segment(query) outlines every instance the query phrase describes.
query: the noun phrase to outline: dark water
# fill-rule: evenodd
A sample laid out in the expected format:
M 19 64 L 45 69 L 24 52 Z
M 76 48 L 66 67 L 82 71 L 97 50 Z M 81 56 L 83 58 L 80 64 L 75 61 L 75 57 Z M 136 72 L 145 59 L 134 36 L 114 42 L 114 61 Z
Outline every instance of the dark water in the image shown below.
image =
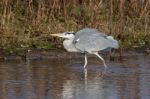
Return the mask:
M 89 63 L 86 70 L 83 69 L 84 57 L 77 59 L 78 58 L 68 59 L 55 59 L 33 60 L 9 60 L 0 62 L 0 99 L 150 99 L 150 56 L 142 55 L 135 55 L 133 56 L 125 57 L 123 61 L 107 61 L 107 65 L 109 65 L 109 69 L 105 74 L 101 74 L 104 70 L 102 63 L 96 58 L 89 58 Z

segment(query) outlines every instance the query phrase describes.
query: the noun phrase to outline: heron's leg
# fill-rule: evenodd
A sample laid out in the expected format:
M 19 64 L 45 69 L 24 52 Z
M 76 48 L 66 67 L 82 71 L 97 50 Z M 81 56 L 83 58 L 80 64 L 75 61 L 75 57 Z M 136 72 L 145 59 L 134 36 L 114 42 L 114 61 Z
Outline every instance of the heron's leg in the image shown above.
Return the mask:
M 85 61 L 84 68 L 86 68 L 87 64 L 87 55 L 85 53 Z
M 102 60 L 105 68 L 106 70 L 107 66 L 104 59 L 98 54 L 98 52 L 93 53 Z

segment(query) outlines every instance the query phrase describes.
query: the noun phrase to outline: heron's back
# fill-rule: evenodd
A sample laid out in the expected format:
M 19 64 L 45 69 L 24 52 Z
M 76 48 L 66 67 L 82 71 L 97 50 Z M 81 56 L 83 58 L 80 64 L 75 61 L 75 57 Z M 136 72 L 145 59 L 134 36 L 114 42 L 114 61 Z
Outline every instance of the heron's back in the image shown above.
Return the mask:
M 74 43 L 76 48 L 83 52 L 86 52 L 84 51 L 91 53 L 96 51 L 100 51 L 108 48 L 118 48 L 118 42 L 112 38 L 110 37 L 112 36 L 108 36 L 100 32 L 99 33 L 96 29 L 92 29 L 86 28 L 84 29 L 83 29 L 77 32 L 75 36 Z

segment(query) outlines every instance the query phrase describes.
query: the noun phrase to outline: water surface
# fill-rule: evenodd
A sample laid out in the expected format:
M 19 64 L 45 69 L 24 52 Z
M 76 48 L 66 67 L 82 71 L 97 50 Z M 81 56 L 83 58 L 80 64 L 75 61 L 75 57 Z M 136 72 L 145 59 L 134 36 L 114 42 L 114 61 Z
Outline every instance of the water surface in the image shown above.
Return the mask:
M 34 60 L 30 59 L 22 60 L 8 60 L 0 62 L 0 99 L 150 99 L 150 56 L 144 55 L 135 55 L 133 56 L 128 56 L 123 58 L 123 61 L 106 61 L 109 67 L 107 73 L 103 74 L 104 69 L 103 65 L 99 59 L 95 58 L 89 58 L 89 62 L 86 70 L 83 69 L 84 57 L 70 59 L 66 58 L 58 58 L 46 59 Z

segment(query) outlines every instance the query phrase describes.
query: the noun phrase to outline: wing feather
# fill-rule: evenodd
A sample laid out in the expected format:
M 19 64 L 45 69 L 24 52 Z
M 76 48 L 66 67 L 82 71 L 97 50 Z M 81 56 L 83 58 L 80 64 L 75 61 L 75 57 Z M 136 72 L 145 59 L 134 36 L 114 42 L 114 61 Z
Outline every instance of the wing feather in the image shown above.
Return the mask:
M 111 48 L 116 47 L 113 45 L 117 44 L 116 45 L 119 43 L 115 41 L 117 40 L 110 39 L 106 37 L 108 36 L 102 33 L 97 31 L 98 30 L 93 29 L 85 28 L 87 29 L 83 29 L 79 31 L 76 33 L 74 41 L 73 41 L 76 48 L 83 52 L 86 52 L 84 51 L 91 53 L 96 51 L 100 51 L 105 49 L 109 47 Z M 116 42 L 115 43 L 115 44 L 112 43 Z

